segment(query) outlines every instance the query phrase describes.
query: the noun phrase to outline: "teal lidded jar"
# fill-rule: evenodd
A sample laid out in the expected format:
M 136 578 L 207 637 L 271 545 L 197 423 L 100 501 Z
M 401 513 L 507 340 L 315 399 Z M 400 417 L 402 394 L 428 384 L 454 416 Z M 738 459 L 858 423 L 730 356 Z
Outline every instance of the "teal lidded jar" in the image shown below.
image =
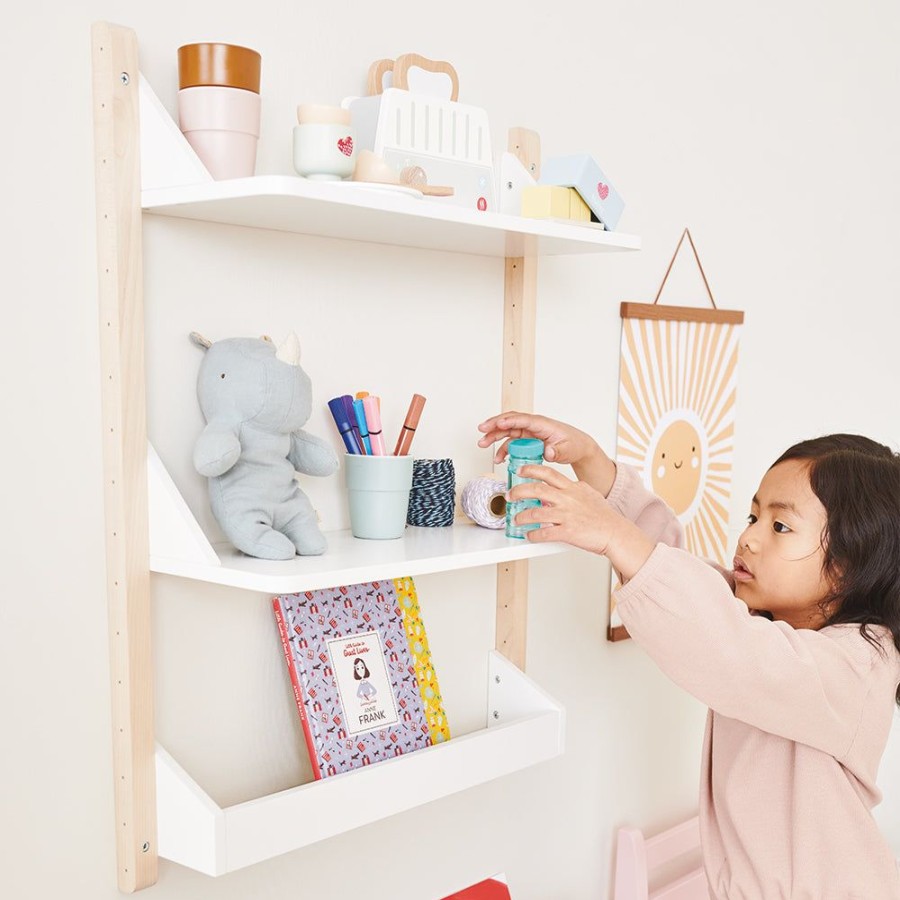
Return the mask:
M 543 464 L 544 442 L 537 439 L 516 439 L 509 442 L 508 447 L 508 488 L 535 480 L 518 476 L 518 471 L 521 466 Z M 514 521 L 516 515 L 523 510 L 535 506 L 541 505 L 539 500 L 525 500 L 508 503 L 506 513 L 506 536 L 512 538 L 525 539 L 526 532 L 540 527 L 540 524 L 516 525 Z

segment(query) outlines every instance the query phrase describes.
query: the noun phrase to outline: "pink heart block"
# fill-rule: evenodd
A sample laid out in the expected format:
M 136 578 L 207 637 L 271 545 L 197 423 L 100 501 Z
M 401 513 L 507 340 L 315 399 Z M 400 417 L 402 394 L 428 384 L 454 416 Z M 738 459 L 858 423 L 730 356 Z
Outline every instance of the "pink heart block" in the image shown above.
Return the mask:
M 337 145 L 340 152 L 347 156 L 351 156 L 353 151 L 353 142 L 352 137 L 348 136 L 338 140 Z
M 609 195 L 609 185 L 599 182 L 597 187 L 597 191 L 600 198 L 605 201 Z

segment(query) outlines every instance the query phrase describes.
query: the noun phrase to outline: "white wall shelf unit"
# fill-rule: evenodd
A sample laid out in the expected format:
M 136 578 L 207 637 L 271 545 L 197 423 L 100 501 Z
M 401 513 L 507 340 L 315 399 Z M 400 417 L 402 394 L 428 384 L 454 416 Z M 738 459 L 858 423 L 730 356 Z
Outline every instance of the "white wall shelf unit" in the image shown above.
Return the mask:
M 504 310 L 501 403 L 504 408 L 532 408 L 538 258 L 542 255 L 598 253 L 639 249 L 640 239 L 588 226 L 469 211 L 411 197 L 278 175 L 213 182 L 139 72 L 136 34 L 131 29 L 100 22 L 93 25 L 93 75 L 107 563 L 118 874 L 119 889 L 130 892 L 155 884 L 159 855 L 215 876 L 312 843 L 554 757 L 563 751 L 563 710 L 524 675 L 529 558 L 561 552 L 568 547 L 507 540 L 504 534 L 463 524 L 444 529 L 411 529 L 401 541 L 357 541 L 347 533 L 332 533 L 327 555 L 284 563 L 260 561 L 210 544 L 147 442 L 144 372 L 142 213 L 324 237 L 504 259 Z M 485 727 L 446 744 L 223 809 L 154 741 L 150 570 L 270 595 L 401 576 L 441 572 L 496 563 L 496 651 L 490 654 Z M 527 173 L 539 174 L 541 148 L 536 133 L 512 128 L 508 148 Z

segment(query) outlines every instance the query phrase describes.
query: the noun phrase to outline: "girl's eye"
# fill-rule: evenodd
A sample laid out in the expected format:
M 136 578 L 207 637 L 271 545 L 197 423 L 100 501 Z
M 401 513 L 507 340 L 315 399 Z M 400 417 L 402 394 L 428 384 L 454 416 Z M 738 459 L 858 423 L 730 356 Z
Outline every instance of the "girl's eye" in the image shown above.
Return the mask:
M 752 513 L 748 515 L 747 520 L 748 525 L 752 525 L 756 523 L 757 519 L 758 518 Z
M 775 521 L 773 525 L 773 529 L 778 533 L 787 533 L 791 531 L 790 527 L 783 523 L 779 521 Z

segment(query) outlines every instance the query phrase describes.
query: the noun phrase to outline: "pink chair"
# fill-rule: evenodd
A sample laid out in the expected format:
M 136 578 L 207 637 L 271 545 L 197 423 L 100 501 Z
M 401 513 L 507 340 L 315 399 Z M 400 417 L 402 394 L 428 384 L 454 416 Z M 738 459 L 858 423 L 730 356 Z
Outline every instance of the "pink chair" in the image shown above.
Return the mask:
M 640 830 L 626 826 L 618 830 L 616 861 L 614 900 L 708 900 L 709 895 L 703 866 L 696 866 L 665 884 L 650 891 L 650 873 L 660 867 L 692 851 L 699 850 L 700 844 L 698 817 L 694 818 L 647 839 Z

